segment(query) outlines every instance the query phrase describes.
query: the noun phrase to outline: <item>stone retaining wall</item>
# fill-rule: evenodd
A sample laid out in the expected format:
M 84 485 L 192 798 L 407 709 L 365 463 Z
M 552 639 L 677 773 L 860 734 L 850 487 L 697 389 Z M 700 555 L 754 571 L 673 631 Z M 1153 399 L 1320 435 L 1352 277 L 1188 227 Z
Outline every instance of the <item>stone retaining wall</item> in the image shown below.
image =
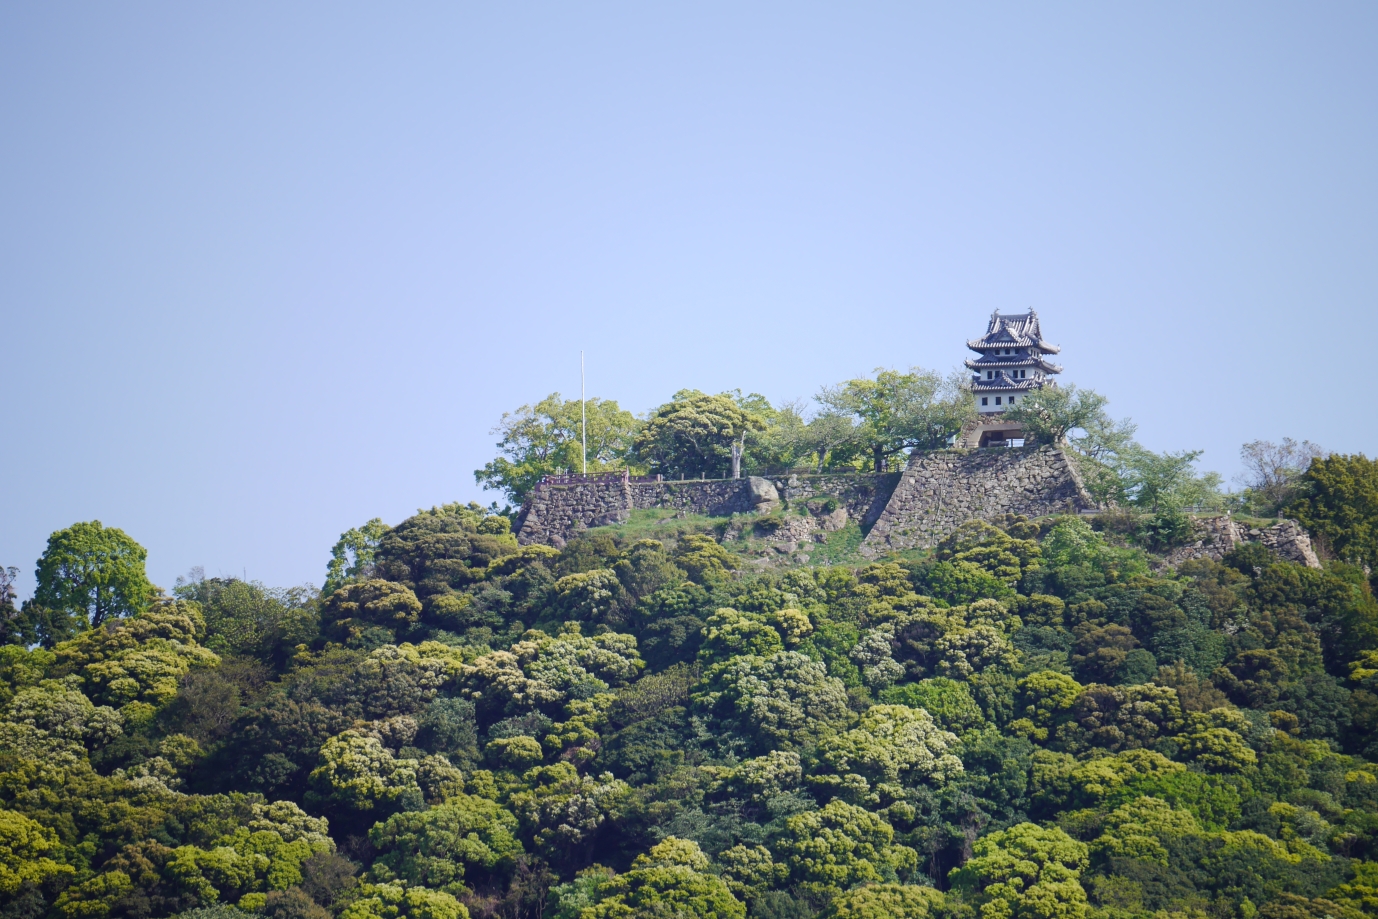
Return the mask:
M 932 547 L 968 519 L 991 519 L 1010 512 L 1034 517 L 1088 510 L 1095 506 L 1074 468 L 1060 450 L 1046 446 L 965 451 L 951 450 L 914 454 L 883 513 L 862 544 L 862 554 L 877 555 L 896 550 Z
M 594 481 L 555 485 L 540 485 L 529 494 L 514 527 L 520 545 L 539 543 L 562 548 L 566 539 L 585 528 L 625 522 L 632 504 L 630 486 L 622 481 Z
M 729 516 L 735 513 L 748 513 L 756 507 L 749 479 L 669 481 L 646 483 L 634 483 L 630 486 L 632 506 L 637 509 L 658 508 L 708 516 Z
M 783 498 L 791 502 L 831 497 L 836 498 L 840 507 L 845 508 L 848 518 L 858 522 L 863 531 L 868 531 L 879 520 L 901 478 L 902 472 L 874 474 L 846 474 L 796 475 L 775 480 L 774 485 Z
M 807 527 L 810 533 L 835 530 L 855 519 L 867 534 L 860 551 L 871 557 L 903 549 L 932 547 L 968 519 L 991 519 L 1010 512 L 1035 517 L 1088 510 L 1095 508 L 1074 467 L 1061 451 L 1046 445 L 1020 448 L 936 451 L 912 455 L 904 473 L 878 474 L 793 475 L 788 477 L 640 482 L 609 480 L 540 485 L 528 496 L 514 528 L 520 544 L 542 543 L 562 548 L 568 538 L 588 528 L 623 523 L 633 509 L 657 508 L 687 514 L 726 516 L 775 510 L 780 501 L 809 502 L 830 497 L 837 499 L 837 511 L 829 512 L 811 505 L 812 517 L 793 519 L 779 537 L 792 545 L 803 538 L 793 530 Z M 1294 521 L 1286 520 L 1265 529 L 1248 530 L 1227 517 L 1196 518 L 1197 542 L 1174 551 L 1166 561 L 1174 566 L 1190 558 L 1219 558 L 1240 542 L 1260 542 L 1283 558 L 1320 568 L 1307 533 Z
M 1194 544 L 1173 550 L 1165 559 L 1165 563 L 1174 567 L 1188 560 L 1199 558 L 1220 559 L 1237 545 L 1247 542 L 1258 542 L 1284 559 L 1318 569 L 1322 567 L 1307 533 L 1295 520 L 1282 520 L 1268 528 L 1246 528 L 1228 516 L 1192 518 L 1192 523 L 1197 539 Z
M 771 511 L 778 506 L 782 497 L 791 502 L 833 497 L 846 515 L 867 530 L 881 515 L 901 474 L 887 474 L 813 475 L 783 477 L 773 480 L 756 476 L 737 479 L 646 482 L 597 481 L 538 486 L 528 497 L 514 527 L 520 544 L 542 543 L 559 547 L 570 537 L 587 528 L 625 522 L 630 510 L 656 508 L 678 513 L 717 516 Z

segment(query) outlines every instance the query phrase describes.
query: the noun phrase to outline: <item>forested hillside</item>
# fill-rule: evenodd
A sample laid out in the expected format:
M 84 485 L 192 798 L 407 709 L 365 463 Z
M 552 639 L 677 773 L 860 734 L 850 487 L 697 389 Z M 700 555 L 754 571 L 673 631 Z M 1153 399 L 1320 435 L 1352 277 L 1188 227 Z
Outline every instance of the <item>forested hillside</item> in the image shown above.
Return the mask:
M 1280 560 L 1257 545 L 1167 568 L 1158 554 L 1182 519 L 1166 512 L 968 523 L 935 549 L 861 564 L 760 567 L 720 541 L 726 522 L 668 518 L 657 527 L 591 529 L 560 550 L 516 544 L 508 517 L 469 504 L 426 509 L 390 528 L 377 520 L 343 536 L 321 591 L 191 575 L 164 591 L 147 582 L 143 548 L 119 530 L 88 522 L 54 534 L 38 567 L 36 596 L 17 608 L 9 574 L 0 591 L 0 914 L 11 917 L 546 917 L 838 917 L 1291 919 L 1378 916 L 1378 610 L 1369 576 L 1378 525 L 1378 473 L 1364 457 L 1318 458 L 1283 497 L 1328 555 L 1322 571 Z

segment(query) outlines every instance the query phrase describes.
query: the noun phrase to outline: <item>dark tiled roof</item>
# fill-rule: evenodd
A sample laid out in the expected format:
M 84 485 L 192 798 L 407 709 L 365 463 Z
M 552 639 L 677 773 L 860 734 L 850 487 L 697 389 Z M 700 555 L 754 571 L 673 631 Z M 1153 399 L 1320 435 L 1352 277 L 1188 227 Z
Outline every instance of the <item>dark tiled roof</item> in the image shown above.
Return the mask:
M 1062 367 L 1047 361 L 1036 355 L 1027 357 L 986 355 L 974 360 L 968 358 L 964 363 L 967 368 L 971 369 L 1024 368 L 1037 368 L 1049 373 L 1053 374 L 1062 372 Z
M 977 378 L 972 380 L 971 385 L 973 392 L 1018 391 L 1024 391 L 1041 387 L 1043 382 L 1033 378 L 1016 380 L 1007 376 L 1002 372 L 998 372 L 994 378 L 989 380 Z
M 1036 347 L 1048 353 L 1057 353 L 1060 349 L 1056 346 L 1043 342 L 1036 312 L 1030 309 L 1027 314 L 1001 314 L 997 311 L 992 314 L 987 332 L 983 337 L 968 342 L 968 346 L 973 350 L 980 351 L 984 349 L 998 347 Z

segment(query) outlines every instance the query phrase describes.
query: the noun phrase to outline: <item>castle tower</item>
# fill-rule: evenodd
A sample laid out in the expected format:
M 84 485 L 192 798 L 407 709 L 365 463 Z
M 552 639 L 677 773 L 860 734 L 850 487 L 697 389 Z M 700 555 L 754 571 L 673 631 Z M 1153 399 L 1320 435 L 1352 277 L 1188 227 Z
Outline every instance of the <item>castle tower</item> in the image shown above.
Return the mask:
M 971 388 L 976 399 L 979 422 L 961 437 L 965 446 L 983 447 L 1022 437 L 1018 423 L 1003 421 L 1000 416 L 1032 391 L 1047 385 L 1057 385 L 1051 376 L 1061 372 L 1062 367 L 1048 361 L 1045 356 L 1058 353 L 1060 348 L 1043 340 L 1037 314 L 1031 308 L 1027 314 L 992 314 L 986 334 L 967 343 L 971 350 L 978 352 L 979 357 L 965 360 L 965 366 L 973 372 Z

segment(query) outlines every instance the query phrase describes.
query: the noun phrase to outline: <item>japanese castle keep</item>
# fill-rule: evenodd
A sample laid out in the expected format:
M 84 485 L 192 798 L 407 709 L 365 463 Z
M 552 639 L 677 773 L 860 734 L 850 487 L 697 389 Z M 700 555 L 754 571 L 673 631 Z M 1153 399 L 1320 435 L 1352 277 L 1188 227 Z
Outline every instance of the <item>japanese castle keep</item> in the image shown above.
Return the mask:
M 1061 348 L 1043 341 L 1037 313 L 1031 309 L 1025 314 L 992 313 L 985 336 L 967 342 L 968 348 L 980 354 L 978 358 L 965 360 L 965 366 L 974 373 L 970 385 L 976 399 L 979 421 L 962 434 L 961 446 L 976 448 L 1001 445 L 1023 437 L 1018 422 L 1002 420 L 1002 414 L 1035 389 L 1057 383 L 1050 378 L 1062 371 L 1062 367 L 1047 360 L 1045 356 L 1058 353 Z

